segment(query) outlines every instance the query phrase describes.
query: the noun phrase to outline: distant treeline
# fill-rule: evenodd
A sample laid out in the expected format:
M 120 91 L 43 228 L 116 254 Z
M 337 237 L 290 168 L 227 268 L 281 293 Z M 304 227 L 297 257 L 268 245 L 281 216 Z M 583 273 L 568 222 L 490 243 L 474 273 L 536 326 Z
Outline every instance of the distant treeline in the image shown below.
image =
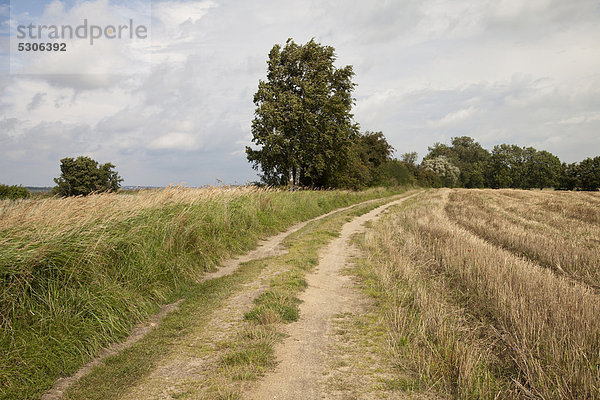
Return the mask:
M 470 136 L 453 137 L 450 145 L 437 143 L 432 146 L 420 165 L 416 165 L 417 153 L 407 153 L 402 156 L 402 161 L 409 169 L 418 184 L 431 187 L 501 188 L 511 188 L 526 189 L 537 188 L 541 189 L 551 187 L 557 189 L 595 191 L 600 187 L 600 156 L 586 159 L 578 163 L 568 164 L 560 161 L 558 157 L 545 150 L 537 150 L 532 147 L 522 147 L 506 144 L 496 145 L 491 152 L 485 149 Z
M 496 145 L 490 152 L 469 136 L 453 137 L 450 145 L 436 143 L 428 148 L 428 152 L 420 164 L 416 162 L 418 157 L 416 152 L 404 153 L 399 160 L 392 157 L 394 149 L 387 141 L 382 132 L 368 132 L 356 135 L 347 150 L 337 153 L 342 160 L 338 165 L 338 169 L 331 172 L 326 181 L 330 187 L 358 189 L 374 186 L 399 186 L 413 184 L 426 187 L 503 188 L 530 189 L 535 188 L 552 188 L 562 190 L 579 190 L 594 191 L 600 189 L 600 156 L 589 158 L 577 163 L 563 163 L 558 157 L 547 151 L 507 144 Z M 307 186 L 323 186 L 308 177 L 302 177 L 299 184 Z M 271 184 L 282 184 L 285 180 L 284 176 L 280 181 Z

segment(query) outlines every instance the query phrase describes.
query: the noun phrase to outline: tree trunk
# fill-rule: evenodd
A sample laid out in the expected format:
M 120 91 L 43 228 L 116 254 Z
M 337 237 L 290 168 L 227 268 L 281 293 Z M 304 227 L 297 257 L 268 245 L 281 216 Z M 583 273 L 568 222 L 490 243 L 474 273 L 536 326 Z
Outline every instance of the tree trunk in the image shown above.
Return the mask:
M 289 170 L 289 178 L 288 176 L 289 182 L 289 190 L 292 191 L 294 190 L 294 180 L 293 167 L 290 167 Z
M 300 181 L 300 169 L 298 166 L 295 171 L 295 186 L 298 187 L 300 186 L 299 179 Z

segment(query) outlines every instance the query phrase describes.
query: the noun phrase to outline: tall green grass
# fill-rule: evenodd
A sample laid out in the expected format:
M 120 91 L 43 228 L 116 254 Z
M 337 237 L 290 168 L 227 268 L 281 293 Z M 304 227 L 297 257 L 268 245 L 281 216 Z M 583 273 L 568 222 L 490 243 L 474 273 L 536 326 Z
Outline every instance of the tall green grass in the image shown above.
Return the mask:
M 125 338 L 133 326 L 158 310 L 160 305 L 173 300 L 197 283 L 206 271 L 213 269 L 224 259 L 249 249 L 261 238 L 276 233 L 295 223 L 350 204 L 391 194 L 382 190 L 359 192 L 338 191 L 300 192 L 271 191 L 252 188 L 194 189 L 171 188 L 158 191 L 144 191 L 130 195 L 104 194 L 83 198 L 30 200 L 18 203 L 0 201 L 0 399 L 26 399 L 39 397 L 59 377 L 73 373 L 108 343 Z

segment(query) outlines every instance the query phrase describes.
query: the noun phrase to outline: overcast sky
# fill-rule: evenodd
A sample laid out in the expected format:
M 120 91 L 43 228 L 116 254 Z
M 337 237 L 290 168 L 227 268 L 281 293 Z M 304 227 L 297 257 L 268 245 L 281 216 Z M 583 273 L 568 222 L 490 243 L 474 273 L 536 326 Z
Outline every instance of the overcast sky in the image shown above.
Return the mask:
M 84 17 L 109 24 L 116 12 L 149 18 L 144 1 L 72 0 L 59 1 L 17 0 L 11 17 L 8 1 L 0 0 L 0 183 L 47 186 L 59 175 L 59 159 L 85 154 L 101 162 L 113 162 L 127 185 L 164 185 L 181 182 L 192 186 L 218 183 L 244 183 L 258 178 L 246 161 L 244 149 L 251 141 L 250 125 L 254 110 L 252 98 L 260 79 L 265 78 L 267 54 L 273 45 L 291 38 L 302 44 L 313 38 L 336 49 L 338 66 L 353 64 L 356 75 L 355 118 L 363 130 L 382 131 L 399 154 L 416 150 L 422 157 L 433 142 L 449 143 L 452 136 L 470 135 L 488 149 L 502 142 L 548 150 L 569 163 L 600 154 L 600 2 L 584 0 L 424 0 L 380 1 L 276 0 L 152 1 L 151 41 L 131 43 L 127 53 L 102 42 L 90 46 L 85 42 L 78 43 L 75 50 L 62 55 L 34 56 L 21 71 L 9 71 L 10 25 L 20 21 L 81 21 Z M 118 69 L 119 75 L 101 75 Z

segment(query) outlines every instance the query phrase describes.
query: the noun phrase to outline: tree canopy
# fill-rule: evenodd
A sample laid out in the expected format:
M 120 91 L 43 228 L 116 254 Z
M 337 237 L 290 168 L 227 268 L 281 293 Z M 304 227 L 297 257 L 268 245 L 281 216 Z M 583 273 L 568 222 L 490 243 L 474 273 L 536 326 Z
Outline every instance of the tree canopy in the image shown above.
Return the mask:
M 97 161 L 85 156 L 80 156 L 75 159 L 71 158 L 64 158 L 60 160 L 61 164 L 61 173 L 60 177 L 53 179 L 57 186 L 53 188 L 53 192 L 61 196 L 70 196 L 87 195 L 94 192 L 116 191 L 120 188 L 120 184 L 123 180 L 114 169 L 114 165 L 110 163 L 99 165 Z
M 515 145 L 504 144 L 496 145 L 490 153 L 472 138 L 467 136 L 451 138 L 451 145 L 436 143 L 429 148 L 429 152 L 424 158 L 422 169 L 429 165 L 429 160 L 444 158 L 460 170 L 460 176 L 454 185 L 469 188 L 480 188 L 484 187 L 499 188 L 541 189 L 549 187 L 555 188 L 584 189 L 592 186 L 584 184 L 579 164 L 570 165 L 562 164 L 558 157 L 547 151 L 543 150 L 539 151 L 532 147 L 522 147 Z M 443 186 L 452 186 L 444 176 L 436 172 Z M 407 165 L 414 159 L 409 152 L 407 158 Z M 429 171 L 436 171 L 429 166 Z M 431 181 L 429 176 L 426 181 Z M 589 170 L 595 170 L 592 166 Z M 418 171 L 415 176 L 419 176 Z
M 544 150 L 539 151 L 532 147 L 521 147 L 514 145 L 503 144 L 495 146 L 491 154 L 487 167 L 487 186 L 495 188 L 507 187 L 512 188 L 528 189 L 533 188 L 558 187 L 563 173 L 564 169 L 558 157 Z

